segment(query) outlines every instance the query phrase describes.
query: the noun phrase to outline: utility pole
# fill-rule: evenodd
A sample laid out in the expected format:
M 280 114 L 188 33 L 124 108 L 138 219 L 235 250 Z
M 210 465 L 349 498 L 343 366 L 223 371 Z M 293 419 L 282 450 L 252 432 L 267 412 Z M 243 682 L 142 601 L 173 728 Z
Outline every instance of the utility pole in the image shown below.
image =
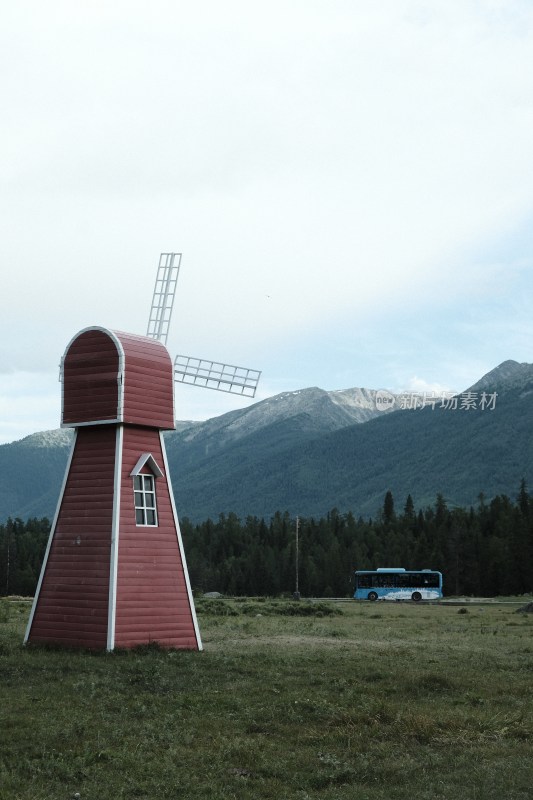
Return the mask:
M 6 563 L 6 596 L 10 595 L 9 594 L 10 566 L 10 555 L 11 533 L 9 525 L 6 528 L 6 540 L 7 544 Z
M 296 601 L 300 599 L 299 584 L 299 518 L 297 515 L 296 520 L 295 552 L 295 592 L 293 593 L 293 597 Z

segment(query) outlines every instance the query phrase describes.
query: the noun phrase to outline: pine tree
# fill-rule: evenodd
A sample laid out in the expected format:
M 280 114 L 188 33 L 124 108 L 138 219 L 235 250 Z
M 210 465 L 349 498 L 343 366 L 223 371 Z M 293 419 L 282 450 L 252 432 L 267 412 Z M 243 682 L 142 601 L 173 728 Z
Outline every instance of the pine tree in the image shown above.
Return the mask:
M 383 519 L 386 523 L 390 523 L 394 518 L 394 502 L 392 493 L 389 489 L 385 496 L 383 507 Z
M 518 501 L 520 510 L 524 518 L 528 519 L 530 515 L 530 498 L 526 486 L 526 482 L 524 478 L 522 478 L 518 497 Z
M 411 494 L 408 494 L 404 508 L 404 517 L 409 521 L 413 520 L 415 516 L 414 503 Z

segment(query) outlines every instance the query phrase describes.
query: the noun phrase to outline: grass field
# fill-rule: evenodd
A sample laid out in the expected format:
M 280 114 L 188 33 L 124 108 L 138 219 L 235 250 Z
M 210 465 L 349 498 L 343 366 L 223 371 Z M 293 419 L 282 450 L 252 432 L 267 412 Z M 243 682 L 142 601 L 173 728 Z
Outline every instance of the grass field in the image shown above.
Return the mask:
M 275 800 L 390 800 L 529 800 L 533 795 L 533 614 L 515 614 L 515 605 L 457 606 L 392 603 L 311 604 L 246 599 L 198 601 L 198 610 L 205 652 L 167 652 L 151 647 L 126 653 L 98 654 L 21 647 L 29 606 L 25 601 L 0 602 L 0 800 L 70 800 L 115 800 L 121 798 L 214 800 L 264 798 Z M 298 605 L 303 615 L 286 614 Z

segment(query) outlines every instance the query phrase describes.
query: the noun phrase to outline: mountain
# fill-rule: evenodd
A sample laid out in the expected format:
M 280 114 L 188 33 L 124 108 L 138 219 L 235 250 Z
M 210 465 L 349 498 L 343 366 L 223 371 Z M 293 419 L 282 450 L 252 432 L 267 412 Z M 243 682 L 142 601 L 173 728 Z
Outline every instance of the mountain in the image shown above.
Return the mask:
M 513 360 L 507 360 L 482 377 L 478 382 L 469 388 L 474 391 L 493 391 L 502 389 L 508 391 L 514 387 L 519 388 L 524 388 L 531 378 L 533 380 L 533 364 L 529 364 L 524 362 L 520 363 Z
M 380 392 L 359 388 L 330 393 L 315 387 L 295 392 L 288 392 L 203 422 L 178 422 L 176 431 L 164 434 L 179 515 L 198 521 L 232 511 L 243 517 L 252 515 L 268 517 L 278 510 L 306 516 L 321 516 L 332 508 L 372 517 L 380 510 L 386 490 L 391 490 L 400 511 L 409 493 L 418 508 L 433 503 L 437 493 L 442 493 L 450 505 L 477 504 L 480 492 L 488 499 L 497 494 L 516 495 L 522 476 L 529 480 L 533 474 L 533 365 L 508 360 L 482 378 L 453 403 L 435 399 L 428 405 L 388 394 L 389 405 L 380 405 Z M 52 516 L 67 461 L 71 432 L 52 430 L 0 447 L 0 466 L 3 478 L 0 488 L 0 521 L 10 516 Z
M 246 451 L 248 437 L 260 436 L 262 450 L 272 455 L 306 440 L 371 418 L 382 413 L 376 406 L 376 391 L 359 388 L 336 392 L 327 392 L 316 387 L 277 395 L 243 409 L 230 412 L 203 422 L 176 421 L 176 431 L 165 433 L 167 449 L 176 492 L 183 496 L 180 485 L 175 483 L 177 474 L 184 476 L 217 453 L 241 453 L 241 442 Z M 34 434 L 16 442 L 0 446 L 0 469 L 3 476 L 0 486 L 0 521 L 10 516 L 25 519 L 34 516 L 53 516 L 72 440 L 72 431 L 59 429 Z M 277 426 L 277 434 L 272 439 L 268 432 L 272 425 Z M 226 510 L 226 504 L 222 501 L 221 510 Z
M 304 441 L 354 424 L 361 423 L 382 414 L 376 404 L 376 390 L 358 389 L 330 392 L 315 387 L 291 392 L 285 392 L 254 404 L 246 408 L 230 412 L 203 422 L 177 423 L 178 431 L 165 434 L 166 445 L 170 460 L 182 474 L 222 452 L 225 459 L 232 452 L 241 452 L 242 447 L 246 450 L 250 442 L 271 454 L 299 445 Z
M 4 521 L 8 516 L 19 517 L 24 520 L 31 517 L 53 516 L 72 440 L 72 430 L 55 430 L 37 433 L 16 442 L 0 445 L 0 470 L 2 477 L 0 484 L 0 521 Z

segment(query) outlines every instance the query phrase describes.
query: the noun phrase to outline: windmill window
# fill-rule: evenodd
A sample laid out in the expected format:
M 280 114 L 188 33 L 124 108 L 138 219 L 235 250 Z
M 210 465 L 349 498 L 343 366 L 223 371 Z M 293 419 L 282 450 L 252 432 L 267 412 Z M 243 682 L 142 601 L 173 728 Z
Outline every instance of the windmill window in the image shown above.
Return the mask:
M 158 526 L 157 515 L 155 485 L 154 475 L 140 474 L 134 477 L 134 490 L 135 508 L 136 524 L 139 526 Z

